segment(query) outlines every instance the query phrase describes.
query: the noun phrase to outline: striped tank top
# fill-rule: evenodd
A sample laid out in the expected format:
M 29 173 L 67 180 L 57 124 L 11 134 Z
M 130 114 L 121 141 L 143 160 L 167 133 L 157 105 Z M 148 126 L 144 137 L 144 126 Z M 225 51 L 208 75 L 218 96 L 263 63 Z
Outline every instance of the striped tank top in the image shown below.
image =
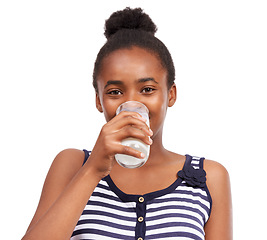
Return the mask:
M 111 240 L 120 239 L 125 240 L 176 239 L 192 239 L 201 240 L 205 239 L 204 226 L 210 216 L 212 200 L 206 184 L 206 174 L 203 168 L 203 158 L 193 157 L 186 154 L 186 160 L 182 170 L 178 172 L 178 178 L 174 183 L 165 189 L 143 195 L 130 195 L 123 192 L 116 186 L 109 175 L 102 179 L 96 187 L 87 204 L 76 226 L 72 235 L 71 240 Z M 86 161 L 90 153 L 84 149 Z

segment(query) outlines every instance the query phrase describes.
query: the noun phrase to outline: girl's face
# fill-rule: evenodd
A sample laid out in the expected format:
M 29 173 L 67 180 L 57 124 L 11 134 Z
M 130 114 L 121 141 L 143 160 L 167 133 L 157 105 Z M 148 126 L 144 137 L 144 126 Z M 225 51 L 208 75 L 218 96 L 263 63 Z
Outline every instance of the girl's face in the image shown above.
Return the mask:
M 103 112 L 107 121 L 111 120 L 116 114 L 116 110 L 121 103 L 128 101 L 138 101 L 146 105 L 149 110 L 150 126 L 154 134 L 153 139 L 162 128 L 168 106 L 172 106 L 175 102 L 176 98 L 176 88 L 174 84 L 168 91 L 167 84 L 167 73 L 166 69 L 162 67 L 161 63 L 155 55 L 144 49 L 137 47 L 133 47 L 130 49 L 120 49 L 113 52 L 105 58 L 103 59 L 102 68 L 97 79 L 98 88 L 98 92 L 96 95 L 96 105 L 99 111 Z

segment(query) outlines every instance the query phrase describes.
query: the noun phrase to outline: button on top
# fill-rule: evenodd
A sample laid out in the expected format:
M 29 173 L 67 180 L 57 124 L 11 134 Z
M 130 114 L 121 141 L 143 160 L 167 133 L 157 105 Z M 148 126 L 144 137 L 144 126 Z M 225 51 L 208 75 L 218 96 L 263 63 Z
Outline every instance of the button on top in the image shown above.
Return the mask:
M 142 216 L 138 218 L 139 223 L 140 222 L 143 222 L 144 218 Z
M 136 240 L 142 240 L 144 239 L 140 237 Z
M 145 202 L 144 201 L 144 197 L 139 197 L 138 201 L 141 203 Z

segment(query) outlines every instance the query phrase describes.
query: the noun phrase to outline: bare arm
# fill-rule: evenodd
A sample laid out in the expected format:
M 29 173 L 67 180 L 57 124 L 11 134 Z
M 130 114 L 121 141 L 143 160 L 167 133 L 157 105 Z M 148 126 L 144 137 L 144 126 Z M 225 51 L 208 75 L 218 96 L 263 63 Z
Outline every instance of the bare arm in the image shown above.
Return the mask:
M 205 226 L 205 239 L 208 240 L 233 240 L 232 217 L 232 205 L 231 196 L 230 181 L 228 173 L 226 169 L 220 164 L 213 161 L 205 160 L 205 169 L 207 173 L 207 185 L 209 189 L 212 199 L 212 209 L 210 218 Z
M 63 151 L 57 155 L 48 173 L 43 189 L 39 204 L 31 223 L 23 239 L 23 240 L 30 239 L 69 239 L 76 224 L 89 198 L 100 179 L 92 170 L 90 167 L 81 167 L 84 158 L 84 154 L 82 151 L 71 149 Z

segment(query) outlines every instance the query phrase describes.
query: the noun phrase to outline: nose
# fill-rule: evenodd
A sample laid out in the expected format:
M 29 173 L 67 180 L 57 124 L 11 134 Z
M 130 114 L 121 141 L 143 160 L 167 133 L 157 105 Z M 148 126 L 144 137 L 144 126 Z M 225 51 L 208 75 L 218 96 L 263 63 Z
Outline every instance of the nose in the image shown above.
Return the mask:
M 140 94 L 139 94 L 135 91 L 132 89 L 131 92 L 130 90 L 126 96 L 126 100 L 124 101 L 133 101 L 142 102 Z
M 123 101 L 125 102 L 130 101 L 134 101 L 139 102 L 145 105 L 146 106 L 147 106 L 148 100 L 141 92 L 140 94 L 140 90 L 134 86 L 130 86 L 132 87 L 127 90 L 129 91 L 126 91 L 124 97 Z

